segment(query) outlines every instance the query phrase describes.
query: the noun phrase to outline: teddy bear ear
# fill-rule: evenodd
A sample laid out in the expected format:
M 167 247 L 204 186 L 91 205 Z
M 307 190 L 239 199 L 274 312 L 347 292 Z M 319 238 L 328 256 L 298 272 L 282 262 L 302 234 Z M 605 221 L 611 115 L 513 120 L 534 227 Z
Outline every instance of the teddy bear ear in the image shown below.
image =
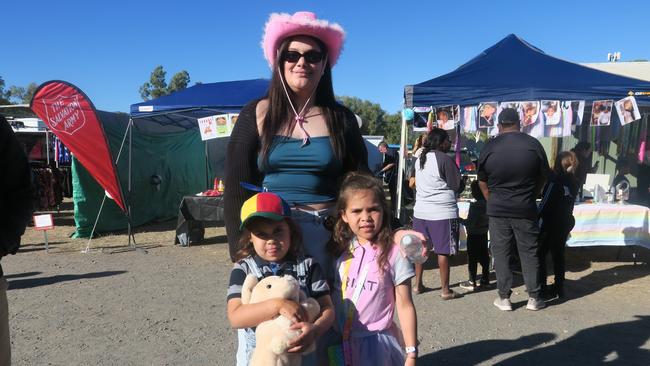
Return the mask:
M 241 300 L 242 304 L 247 304 L 251 301 L 250 300 L 253 288 L 257 285 L 258 281 L 257 277 L 253 275 L 248 275 L 245 280 L 242 286 L 241 296 Z

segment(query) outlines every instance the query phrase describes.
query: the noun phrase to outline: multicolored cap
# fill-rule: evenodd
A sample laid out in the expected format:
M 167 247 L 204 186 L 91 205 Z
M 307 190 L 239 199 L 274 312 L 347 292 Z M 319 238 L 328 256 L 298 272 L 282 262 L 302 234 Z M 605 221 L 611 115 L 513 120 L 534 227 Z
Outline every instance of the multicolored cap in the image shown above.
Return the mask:
M 261 192 L 256 194 L 244 202 L 241 209 L 241 221 L 240 230 L 242 230 L 250 219 L 254 217 L 261 217 L 273 220 L 278 221 L 291 217 L 291 209 L 288 203 L 275 194 L 270 192 Z

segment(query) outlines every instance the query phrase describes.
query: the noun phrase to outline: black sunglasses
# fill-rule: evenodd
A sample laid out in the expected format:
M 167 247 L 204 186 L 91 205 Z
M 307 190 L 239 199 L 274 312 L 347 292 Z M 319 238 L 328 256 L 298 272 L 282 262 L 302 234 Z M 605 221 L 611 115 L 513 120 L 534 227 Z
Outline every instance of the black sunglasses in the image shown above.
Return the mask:
M 305 61 L 309 63 L 314 64 L 319 62 L 323 60 L 325 56 L 322 52 L 311 50 L 303 54 L 297 51 L 285 51 L 283 54 L 283 60 L 289 62 L 293 63 L 297 62 L 302 57 L 304 57 Z

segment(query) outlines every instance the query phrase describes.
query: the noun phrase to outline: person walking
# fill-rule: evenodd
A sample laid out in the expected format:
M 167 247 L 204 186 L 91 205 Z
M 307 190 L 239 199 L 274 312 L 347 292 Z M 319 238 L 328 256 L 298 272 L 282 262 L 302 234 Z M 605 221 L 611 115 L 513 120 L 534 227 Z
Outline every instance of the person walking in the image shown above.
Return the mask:
M 487 202 L 487 213 L 489 217 L 489 229 L 492 253 L 496 272 L 498 297 L 494 301 L 494 305 L 501 310 L 508 311 L 513 310 L 510 299 L 513 276 L 509 261 L 514 255 L 510 244 L 515 243 L 522 266 L 522 271 L 529 298 L 526 308 L 530 310 L 540 310 L 546 306 L 540 295 L 538 244 L 539 229 L 537 219 L 536 197 L 540 194 L 550 169 L 544 149 L 536 139 L 520 131 L 519 113 L 515 109 L 507 108 L 498 115 L 498 126 L 499 134 L 488 142 L 482 152 L 478 164 L 478 174 L 479 186 Z
M 32 196 L 30 170 L 26 156 L 6 119 L 0 114 L 0 260 L 5 256 L 16 253 L 20 245 L 21 238 L 31 217 L 32 209 Z M 11 349 L 9 327 L 9 319 L 7 293 L 7 282 L 3 275 L 2 268 L 0 264 L 0 366 L 11 366 Z

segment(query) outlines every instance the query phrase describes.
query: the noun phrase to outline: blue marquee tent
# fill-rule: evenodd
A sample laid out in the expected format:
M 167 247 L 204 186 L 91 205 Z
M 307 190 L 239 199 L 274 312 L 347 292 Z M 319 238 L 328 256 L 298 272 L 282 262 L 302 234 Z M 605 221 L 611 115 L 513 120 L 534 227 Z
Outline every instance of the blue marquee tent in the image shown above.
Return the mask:
M 556 58 L 547 54 L 515 35 L 511 34 L 448 74 L 413 85 L 406 85 L 404 93 L 406 107 L 420 106 L 473 105 L 488 101 L 557 100 L 585 100 L 589 101 L 608 99 L 618 100 L 628 96 L 628 92 L 647 93 L 636 96 L 638 106 L 650 106 L 650 82 L 630 78 L 608 73 Z
M 175 126 L 187 129 L 197 128 L 197 118 L 203 117 L 220 113 L 237 113 L 247 103 L 257 98 L 261 98 L 267 91 L 269 84 L 268 79 L 253 79 L 246 80 L 199 84 L 159 98 L 131 105 L 129 113 L 137 126 L 143 121 L 154 122 L 162 126 Z
M 551 56 L 515 35 L 511 34 L 451 72 L 417 84 L 404 86 L 405 107 L 434 107 L 450 105 L 472 106 L 485 102 L 496 102 L 542 100 L 586 100 L 586 110 L 591 110 L 591 102 L 595 100 L 619 100 L 629 95 L 634 95 L 639 106 L 644 113 L 650 105 L 650 82 L 617 75 L 593 69 Z M 620 124 L 616 123 L 608 133 L 610 135 L 617 133 Z M 402 128 L 406 128 L 404 120 Z

